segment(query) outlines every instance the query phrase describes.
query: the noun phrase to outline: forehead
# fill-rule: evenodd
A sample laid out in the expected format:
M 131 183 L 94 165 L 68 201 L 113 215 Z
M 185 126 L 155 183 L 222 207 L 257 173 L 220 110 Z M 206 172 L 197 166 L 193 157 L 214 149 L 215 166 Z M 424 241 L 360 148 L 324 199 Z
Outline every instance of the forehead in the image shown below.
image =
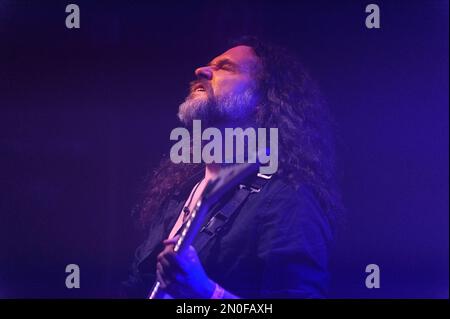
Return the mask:
M 240 45 L 232 48 L 223 53 L 212 60 L 211 63 L 215 63 L 225 59 L 230 60 L 236 64 L 243 67 L 251 67 L 256 66 L 259 60 L 254 51 L 250 46 Z

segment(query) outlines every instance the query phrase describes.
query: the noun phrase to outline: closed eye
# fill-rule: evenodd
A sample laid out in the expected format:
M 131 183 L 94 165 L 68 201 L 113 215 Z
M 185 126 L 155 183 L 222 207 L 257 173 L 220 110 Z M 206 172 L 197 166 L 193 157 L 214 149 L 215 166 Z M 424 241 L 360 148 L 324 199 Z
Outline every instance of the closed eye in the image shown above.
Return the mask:
M 230 71 L 234 71 L 235 69 L 234 65 L 233 65 L 229 63 L 225 63 L 221 65 L 220 68 L 224 70 Z
M 228 59 L 223 59 L 225 60 L 221 60 L 215 63 L 209 63 L 208 65 L 213 67 L 217 69 L 221 69 L 227 71 L 234 71 L 237 69 L 237 65 Z

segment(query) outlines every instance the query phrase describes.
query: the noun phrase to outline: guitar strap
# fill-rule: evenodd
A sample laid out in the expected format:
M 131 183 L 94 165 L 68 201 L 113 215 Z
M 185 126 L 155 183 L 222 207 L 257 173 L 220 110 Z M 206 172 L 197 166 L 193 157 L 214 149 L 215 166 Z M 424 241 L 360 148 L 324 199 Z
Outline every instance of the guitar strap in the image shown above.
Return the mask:
M 239 189 L 237 191 L 232 197 L 218 212 L 213 215 L 201 229 L 194 241 L 197 252 L 203 249 L 209 241 L 217 235 L 231 219 L 233 215 L 249 196 L 251 194 L 260 192 L 263 187 L 270 179 L 273 175 L 264 175 L 259 173 L 247 182 L 239 185 Z

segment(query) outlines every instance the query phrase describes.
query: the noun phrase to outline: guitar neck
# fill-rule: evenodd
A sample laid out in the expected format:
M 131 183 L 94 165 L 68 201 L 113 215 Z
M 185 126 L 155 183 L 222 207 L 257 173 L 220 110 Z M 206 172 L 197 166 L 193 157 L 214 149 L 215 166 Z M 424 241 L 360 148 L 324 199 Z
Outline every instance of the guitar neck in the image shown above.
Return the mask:
M 191 245 L 200 229 L 207 213 L 209 209 L 208 205 L 203 205 L 201 198 L 196 204 L 194 209 L 183 227 L 179 238 L 176 243 L 174 247 L 174 252 L 181 254 L 185 251 L 185 249 Z

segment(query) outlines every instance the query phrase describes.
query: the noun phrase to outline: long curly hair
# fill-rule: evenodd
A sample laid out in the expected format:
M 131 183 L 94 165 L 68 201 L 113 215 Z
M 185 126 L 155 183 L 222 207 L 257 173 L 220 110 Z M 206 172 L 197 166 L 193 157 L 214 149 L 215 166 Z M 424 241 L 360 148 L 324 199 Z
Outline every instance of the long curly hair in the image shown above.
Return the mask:
M 331 225 L 335 225 L 337 218 L 342 210 L 341 196 L 338 190 L 335 173 L 335 149 L 334 124 L 328 108 L 317 86 L 303 66 L 294 55 L 284 48 L 262 41 L 255 37 L 245 36 L 231 42 L 231 46 L 244 45 L 252 47 L 262 63 L 261 71 L 258 75 L 259 85 L 262 101 L 258 108 L 256 121 L 258 127 L 274 127 L 279 129 L 279 167 L 277 174 L 296 189 L 301 185 L 305 185 L 310 188 L 318 200 L 326 217 Z M 141 225 L 147 228 L 161 213 L 161 206 L 186 179 L 204 169 L 203 164 L 173 164 L 169 158 L 164 158 L 158 167 L 149 178 L 148 185 L 143 195 L 143 201 L 135 209 Z

